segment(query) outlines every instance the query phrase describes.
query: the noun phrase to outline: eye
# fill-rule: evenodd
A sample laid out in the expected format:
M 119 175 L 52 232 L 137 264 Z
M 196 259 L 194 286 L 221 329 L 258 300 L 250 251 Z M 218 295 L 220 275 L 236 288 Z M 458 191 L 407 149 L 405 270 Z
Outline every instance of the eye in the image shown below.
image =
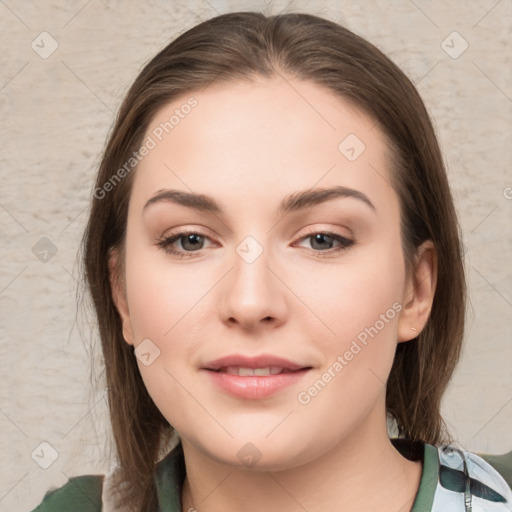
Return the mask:
M 205 240 L 211 240 L 208 236 L 196 231 L 183 231 L 161 239 L 157 245 L 163 249 L 166 253 L 174 255 L 178 257 L 193 257 L 193 253 L 201 251 L 204 247 Z M 180 245 L 182 247 L 175 247 Z
M 334 233 L 320 231 L 322 232 L 314 232 L 301 238 L 300 241 L 311 240 L 310 246 L 314 252 L 319 253 L 318 256 L 323 256 L 323 253 L 331 254 L 334 252 L 345 250 L 354 245 L 355 241 Z
M 207 235 L 197 231 L 182 231 L 162 239 L 156 244 L 167 253 L 180 258 L 187 258 L 195 257 L 194 253 L 199 253 L 203 249 L 206 241 L 212 241 Z M 317 256 L 326 256 L 347 249 L 356 243 L 355 241 L 331 232 L 317 231 L 302 237 L 299 241 L 311 240 L 310 248 Z M 213 242 L 214 245 L 218 245 Z

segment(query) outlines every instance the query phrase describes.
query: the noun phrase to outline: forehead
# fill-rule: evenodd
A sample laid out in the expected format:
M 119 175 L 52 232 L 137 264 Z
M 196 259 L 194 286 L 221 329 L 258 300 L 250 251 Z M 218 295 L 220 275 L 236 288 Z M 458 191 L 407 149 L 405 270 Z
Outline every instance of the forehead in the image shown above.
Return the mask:
M 348 102 L 325 88 L 307 81 L 279 78 L 257 79 L 253 82 L 242 82 L 219 84 L 180 97 L 163 107 L 152 120 L 146 132 L 146 139 L 151 138 L 153 147 L 140 163 L 135 176 L 133 199 L 138 200 L 166 187 L 211 194 L 216 192 L 229 202 L 245 191 L 246 201 L 256 203 L 294 190 L 318 186 L 342 185 L 362 189 L 373 195 L 390 194 L 385 140 L 374 120 Z

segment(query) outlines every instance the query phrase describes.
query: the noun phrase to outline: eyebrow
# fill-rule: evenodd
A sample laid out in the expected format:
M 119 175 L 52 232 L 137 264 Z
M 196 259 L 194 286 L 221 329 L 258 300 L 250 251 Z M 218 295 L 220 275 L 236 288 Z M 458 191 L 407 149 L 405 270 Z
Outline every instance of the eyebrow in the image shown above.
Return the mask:
M 354 198 L 364 203 L 375 212 L 376 208 L 370 200 L 365 194 L 358 190 L 342 186 L 336 186 L 331 188 L 321 189 L 310 189 L 293 193 L 283 199 L 280 204 L 277 210 L 277 215 L 281 216 L 310 207 L 338 198 Z M 206 195 L 171 189 L 161 189 L 145 203 L 143 210 L 154 204 L 164 202 L 170 202 L 201 211 L 219 214 L 223 213 L 222 209 L 218 202 L 214 199 Z

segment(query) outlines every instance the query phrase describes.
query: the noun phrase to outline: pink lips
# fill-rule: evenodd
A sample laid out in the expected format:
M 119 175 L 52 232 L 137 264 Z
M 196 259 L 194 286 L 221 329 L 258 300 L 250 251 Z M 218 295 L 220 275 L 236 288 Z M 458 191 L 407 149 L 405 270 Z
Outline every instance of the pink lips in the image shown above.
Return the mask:
M 283 358 L 270 355 L 263 355 L 255 357 L 249 357 L 238 355 L 230 355 L 207 363 L 202 369 L 206 372 L 215 385 L 225 392 L 235 397 L 254 400 L 266 398 L 289 386 L 296 383 L 310 370 L 312 366 L 302 365 Z

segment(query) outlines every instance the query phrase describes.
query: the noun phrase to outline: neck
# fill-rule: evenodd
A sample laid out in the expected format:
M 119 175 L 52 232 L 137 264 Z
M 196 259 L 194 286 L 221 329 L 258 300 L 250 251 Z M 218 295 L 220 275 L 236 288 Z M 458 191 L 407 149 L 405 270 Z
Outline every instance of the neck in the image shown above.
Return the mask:
M 385 422 L 378 429 L 361 427 L 348 438 L 342 440 L 321 456 L 305 465 L 275 472 L 250 470 L 221 464 L 208 457 L 182 438 L 187 473 L 182 492 L 182 511 L 212 512 L 220 510 L 227 512 L 243 511 L 279 510 L 283 512 L 308 511 L 337 512 L 342 509 L 357 512 L 376 510 L 383 512 L 407 512 L 411 510 L 420 483 L 422 467 L 421 462 L 408 461 L 394 447 L 388 438 Z

